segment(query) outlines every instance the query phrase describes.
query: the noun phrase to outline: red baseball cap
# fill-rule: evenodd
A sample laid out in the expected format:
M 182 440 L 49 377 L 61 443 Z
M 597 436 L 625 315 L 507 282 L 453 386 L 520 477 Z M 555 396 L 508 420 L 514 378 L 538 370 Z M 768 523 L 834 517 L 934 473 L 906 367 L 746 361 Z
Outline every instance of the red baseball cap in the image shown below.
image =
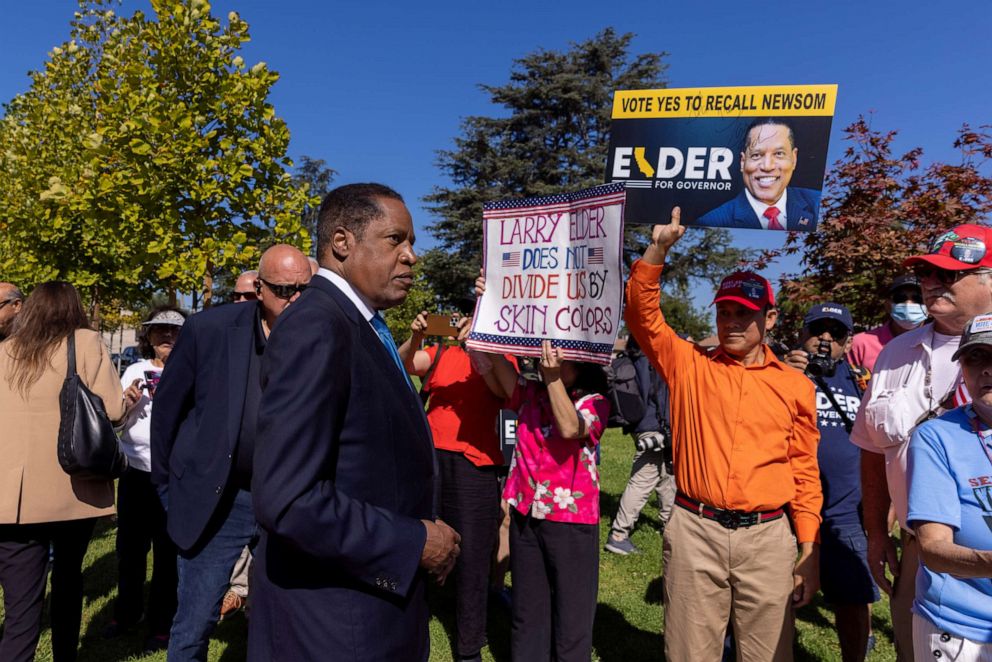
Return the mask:
M 911 256 L 904 261 L 903 265 L 908 268 L 922 263 L 926 263 L 938 268 L 955 271 L 973 269 L 980 267 L 992 267 L 992 228 L 983 225 L 971 224 L 961 224 L 938 236 L 931 244 L 927 254 Z
M 750 271 L 737 271 L 723 279 L 713 301 L 714 304 L 723 301 L 733 301 L 741 304 L 753 310 L 758 310 L 767 305 L 775 306 L 775 296 L 770 282 L 762 276 Z

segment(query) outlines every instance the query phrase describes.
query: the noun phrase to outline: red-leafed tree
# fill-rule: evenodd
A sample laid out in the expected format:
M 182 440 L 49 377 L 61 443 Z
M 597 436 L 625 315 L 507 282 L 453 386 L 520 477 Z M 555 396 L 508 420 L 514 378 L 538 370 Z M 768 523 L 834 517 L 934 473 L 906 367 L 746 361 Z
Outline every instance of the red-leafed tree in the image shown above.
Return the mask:
M 871 327 L 884 317 L 881 296 L 893 278 L 904 272 L 902 262 L 908 256 L 921 251 L 942 231 L 961 223 L 988 223 L 992 205 L 992 175 L 988 172 L 992 156 L 992 126 L 986 125 L 973 129 L 966 124 L 959 130 L 954 146 L 962 153 L 959 164 L 936 163 L 922 166 L 923 149 L 915 148 L 898 157 L 891 152 L 895 131 L 883 132 L 873 129 L 863 116 L 844 130 L 848 144 L 843 156 L 826 176 L 820 223 L 817 233 L 791 233 L 782 249 L 763 253 L 756 266 L 761 267 L 782 254 L 801 254 L 802 273 L 783 276 L 780 287 L 785 329 L 796 329 L 802 312 L 815 302 L 831 300 L 848 305 L 857 324 Z

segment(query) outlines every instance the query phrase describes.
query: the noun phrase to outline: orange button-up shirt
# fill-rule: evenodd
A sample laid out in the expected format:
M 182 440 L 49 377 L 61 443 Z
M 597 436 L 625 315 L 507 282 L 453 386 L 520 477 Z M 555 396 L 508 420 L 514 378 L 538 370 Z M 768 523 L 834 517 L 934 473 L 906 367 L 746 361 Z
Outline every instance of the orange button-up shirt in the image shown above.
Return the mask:
M 752 512 L 771 510 L 788 505 L 798 542 L 817 542 L 821 519 L 822 495 L 817 459 L 819 436 L 814 386 L 802 373 L 781 363 L 766 346 L 764 363 L 747 366 L 718 349 L 710 352 L 680 338 L 667 324 L 659 308 L 661 267 L 638 261 L 633 265 L 626 293 L 626 321 L 632 335 L 669 386 L 675 479 L 679 490 L 694 499 L 717 508 Z

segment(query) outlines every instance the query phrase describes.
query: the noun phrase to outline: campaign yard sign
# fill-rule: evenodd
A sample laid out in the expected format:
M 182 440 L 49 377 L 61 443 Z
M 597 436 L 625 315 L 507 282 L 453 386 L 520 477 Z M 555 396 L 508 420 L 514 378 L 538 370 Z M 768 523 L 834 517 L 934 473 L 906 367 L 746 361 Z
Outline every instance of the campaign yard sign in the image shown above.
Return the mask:
M 477 303 L 473 326 L 465 344 L 472 349 L 525 356 L 541 356 L 541 341 L 550 339 L 566 359 L 604 364 L 609 363 L 620 322 L 622 293 L 621 264 L 625 194 L 623 182 L 560 195 L 493 202 L 483 206 L 485 292 Z
M 837 85 L 788 86 L 705 88 L 616 91 L 614 95 L 611 136 L 606 169 L 606 181 L 627 183 L 626 223 L 650 224 L 668 221 L 673 207 L 680 206 L 683 225 L 748 229 L 814 231 L 817 224 L 831 126 L 836 101 Z

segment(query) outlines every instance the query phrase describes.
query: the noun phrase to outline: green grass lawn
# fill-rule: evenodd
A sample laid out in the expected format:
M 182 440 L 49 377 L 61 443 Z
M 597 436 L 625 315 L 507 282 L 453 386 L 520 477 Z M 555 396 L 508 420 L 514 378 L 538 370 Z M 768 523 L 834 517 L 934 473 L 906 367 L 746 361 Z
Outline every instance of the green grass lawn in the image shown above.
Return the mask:
M 644 552 L 636 556 L 621 557 L 605 552 L 601 552 L 599 598 L 594 636 L 594 659 L 621 662 L 663 659 L 661 588 L 661 539 L 656 505 L 652 499 L 641 516 L 632 540 Z M 109 642 L 102 640 L 98 633 L 111 618 L 112 600 L 116 590 L 113 523 L 105 521 L 98 526 L 85 561 L 85 596 L 80 657 L 81 662 L 111 662 L 119 660 L 165 660 L 165 654 L 139 656 L 143 634 L 138 633 Z M 633 446 L 629 438 L 612 429 L 604 438 L 602 456 L 601 539 L 605 542 L 610 522 L 629 474 Z M 797 613 L 796 660 L 840 660 L 840 654 L 833 625 L 833 613 L 819 600 Z M 454 634 L 451 588 L 432 591 L 431 606 L 435 615 L 430 624 L 432 648 L 431 660 L 442 661 L 452 660 L 451 638 Z M 244 659 L 247 623 L 241 614 L 218 625 L 210 650 L 210 659 L 228 662 Z M 483 653 L 484 660 L 509 661 L 509 618 L 504 612 L 490 610 L 489 646 Z M 873 625 L 878 644 L 870 659 L 876 661 L 895 659 L 887 601 L 874 606 Z M 38 651 L 38 660 L 51 660 L 49 631 L 45 628 Z

